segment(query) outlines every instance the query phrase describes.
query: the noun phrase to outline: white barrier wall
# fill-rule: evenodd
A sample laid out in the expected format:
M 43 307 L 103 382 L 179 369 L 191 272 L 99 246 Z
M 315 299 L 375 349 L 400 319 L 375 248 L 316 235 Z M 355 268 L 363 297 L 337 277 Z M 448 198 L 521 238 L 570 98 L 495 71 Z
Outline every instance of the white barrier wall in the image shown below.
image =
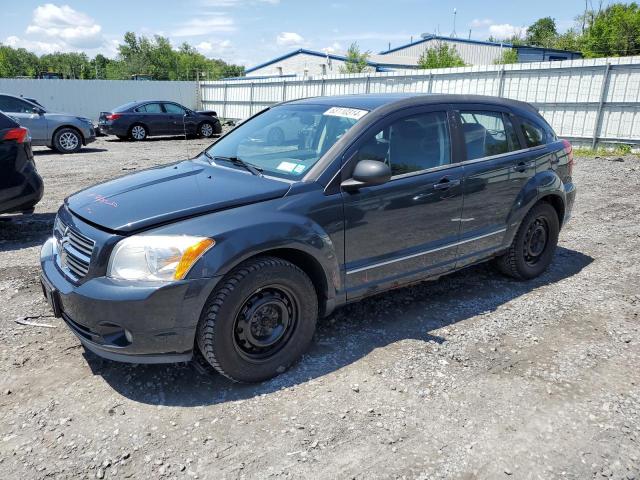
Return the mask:
M 588 59 L 566 61 L 504 65 L 490 65 L 429 70 L 328 76 L 324 77 L 247 79 L 240 80 L 201 82 L 200 87 L 203 107 L 216 110 L 221 117 L 243 119 L 274 103 L 311 96 L 391 92 L 447 93 L 493 95 L 530 102 L 536 106 L 561 137 L 593 144 L 597 141 L 604 142 L 640 143 L 640 56 L 633 57 Z
M 54 112 L 64 112 L 97 120 L 100 111 L 108 111 L 129 101 L 152 99 L 175 101 L 193 109 L 199 108 L 199 95 L 197 82 L 181 81 L 129 81 L 107 80 L 58 80 L 36 79 L 14 79 L 0 78 L 0 92 L 18 96 L 23 96 L 36 99 L 47 109 Z

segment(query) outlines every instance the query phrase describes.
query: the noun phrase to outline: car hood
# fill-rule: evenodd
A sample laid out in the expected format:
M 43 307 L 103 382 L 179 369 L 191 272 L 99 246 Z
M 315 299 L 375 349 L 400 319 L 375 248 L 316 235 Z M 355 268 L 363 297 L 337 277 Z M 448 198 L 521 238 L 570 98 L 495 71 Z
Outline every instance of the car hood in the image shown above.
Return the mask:
M 211 166 L 200 161 L 185 161 L 179 163 L 147 170 L 94 186 L 74 194 L 65 200 L 67 207 L 76 215 L 87 221 L 109 230 L 121 232 L 131 232 L 195 215 L 201 214 L 281 197 L 285 195 L 291 186 L 285 182 L 251 175 L 242 171 L 229 168 Z

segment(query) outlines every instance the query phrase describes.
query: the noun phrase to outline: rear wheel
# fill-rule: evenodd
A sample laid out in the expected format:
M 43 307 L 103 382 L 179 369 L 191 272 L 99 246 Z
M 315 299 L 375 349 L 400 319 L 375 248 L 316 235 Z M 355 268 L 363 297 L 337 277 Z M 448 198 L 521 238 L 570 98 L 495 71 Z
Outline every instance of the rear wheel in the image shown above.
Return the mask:
M 508 251 L 495 262 L 502 273 L 518 279 L 531 279 L 543 273 L 549 266 L 553 258 L 557 244 L 559 233 L 559 220 L 556 211 L 549 203 L 541 202 L 534 206 L 524 218 Z
M 134 140 L 135 141 L 141 141 L 145 139 L 149 135 L 145 126 L 140 124 L 136 124 L 131 127 L 130 132 L 130 138 Z
M 246 382 L 257 382 L 269 379 L 283 372 L 303 354 L 312 339 L 318 315 L 318 304 L 316 291 L 308 276 L 296 266 L 291 263 L 276 257 L 261 257 L 245 262 L 228 274 L 212 294 L 202 313 L 197 334 L 197 342 L 204 359 L 220 373 L 235 381 Z
M 63 154 L 70 153 L 74 153 L 80 150 L 82 146 L 82 138 L 80 134 L 77 130 L 70 128 L 62 128 L 55 133 L 53 140 L 53 145 L 56 151 Z

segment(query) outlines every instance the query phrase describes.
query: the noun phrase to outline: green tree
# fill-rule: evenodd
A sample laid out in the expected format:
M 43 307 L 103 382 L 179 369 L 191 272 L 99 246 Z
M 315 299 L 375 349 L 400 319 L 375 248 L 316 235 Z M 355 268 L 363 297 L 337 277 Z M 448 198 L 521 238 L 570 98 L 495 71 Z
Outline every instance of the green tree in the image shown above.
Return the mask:
M 423 52 L 418 61 L 418 68 L 423 69 L 429 69 L 453 67 L 461 67 L 466 65 L 455 47 L 443 42 L 431 48 L 429 48 Z
M 592 20 L 585 30 L 583 41 L 584 56 L 592 57 L 613 56 L 628 56 L 640 53 L 640 9 L 637 3 L 633 2 L 628 4 L 622 3 L 612 4 L 605 9 L 592 15 Z
M 361 52 L 358 43 L 354 41 L 350 46 L 347 52 L 345 65 L 340 68 L 341 73 L 362 73 L 368 68 L 368 59 L 370 52 Z
M 528 27 L 525 39 L 528 44 L 550 48 L 552 47 L 558 35 L 555 20 L 550 17 L 545 17 L 538 20 Z
M 14 49 L 14 48 L 0 44 L 0 77 L 33 76 L 38 72 L 38 56 L 32 53 L 23 48 Z
M 501 57 L 494 61 L 494 64 L 513 64 L 518 63 L 518 54 L 516 49 L 512 48 L 506 48 L 502 53 Z

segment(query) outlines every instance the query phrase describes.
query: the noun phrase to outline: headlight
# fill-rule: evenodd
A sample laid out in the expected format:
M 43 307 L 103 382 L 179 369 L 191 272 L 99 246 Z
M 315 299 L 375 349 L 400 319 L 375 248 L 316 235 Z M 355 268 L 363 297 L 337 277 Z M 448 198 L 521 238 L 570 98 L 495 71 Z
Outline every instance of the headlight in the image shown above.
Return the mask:
M 198 259 L 210 248 L 215 244 L 215 240 L 205 237 L 183 236 L 147 236 L 141 235 L 127 238 L 119 242 L 112 253 L 109 263 L 107 273 L 108 277 L 130 280 L 143 280 L 170 281 L 183 279 Z

